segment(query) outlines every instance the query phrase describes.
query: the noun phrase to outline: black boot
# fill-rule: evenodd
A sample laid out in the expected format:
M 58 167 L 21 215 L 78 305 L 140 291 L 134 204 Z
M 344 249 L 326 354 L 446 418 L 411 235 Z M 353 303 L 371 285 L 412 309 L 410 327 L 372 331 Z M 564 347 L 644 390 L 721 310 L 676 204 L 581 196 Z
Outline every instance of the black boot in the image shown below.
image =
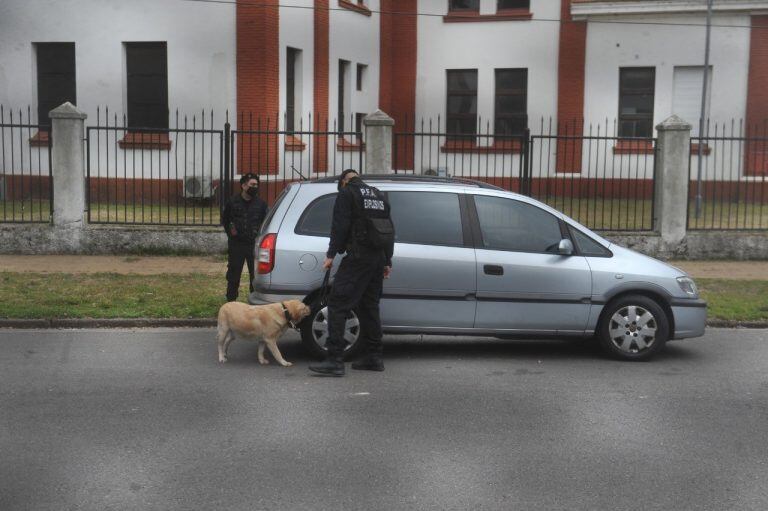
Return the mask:
M 379 354 L 371 353 L 364 356 L 350 365 L 354 370 L 384 371 L 384 366 L 382 357 Z
M 313 364 L 309 365 L 309 369 L 314 372 L 329 376 L 340 377 L 345 375 L 345 366 L 341 357 L 339 356 L 328 354 L 325 360 L 317 364 Z

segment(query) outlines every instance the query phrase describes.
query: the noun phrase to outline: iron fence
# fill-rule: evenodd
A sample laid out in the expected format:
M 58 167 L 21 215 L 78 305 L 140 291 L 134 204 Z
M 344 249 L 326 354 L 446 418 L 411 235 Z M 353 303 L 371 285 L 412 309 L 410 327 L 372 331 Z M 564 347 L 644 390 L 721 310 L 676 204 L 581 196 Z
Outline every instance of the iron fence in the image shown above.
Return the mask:
M 734 120 L 726 123 L 707 122 L 703 136 L 691 137 L 687 230 L 768 230 L 768 124 L 745 126 L 743 122 Z M 701 175 L 699 175 L 699 156 L 701 160 Z
M 224 130 L 213 129 L 214 112 L 202 112 L 198 115 L 180 116 L 177 110 L 174 128 L 140 128 L 129 126 L 125 115 L 110 114 L 108 109 L 97 109 L 96 125 L 87 127 L 86 146 L 87 206 L 88 222 L 95 223 L 186 225 L 218 225 L 220 221 L 221 199 L 221 185 L 225 178 L 223 165 L 224 143 Z
M 6 109 L 0 104 L 0 216 L 0 222 L 51 222 L 53 208 L 53 195 L 51 141 L 52 141 L 50 125 L 32 122 L 31 108 L 27 107 L 26 112 L 20 110 Z
M 424 120 L 408 129 L 394 132 L 393 165 L 396 172 L 467 178 L 478 180 L 533 197 L 563 212 L 592 229 L 618 231 L 649 231 L 653 229 L 653 205 L 656 140 L 652 138 L 628 138 L 617 135 L 616 122 L 585 126 L 582 121 L 558 124 L 541 120 L 533 135 L 529 129 L 520 134 L 495 134 L 488 121 L 474 133 L 458 135 L 447 133 L 439 117 L 436 122 Z
M 240 113 L 237 122 L 238 129 L 231 130 L 231 136 L 228 140 L 232 176 L 249 172 L 259 173 L 260 179 L 260 195 L 271 206 L 284 188 L 292 182 L 337 175 L 347 168 L 365 169 L 365 145 L 359 119 L 350 118 L 353 127 L 357 123 L 356 131 L 341 129 L 336 121 L 321 120 L 308 115 L 306 124 L 302 118 L 293 124 L 295 128 L 291 130 L 281 129 L 278 118 L 255 117 L 251 114 Z M 239 183 L 233 182 L 227 189 L 232 193 L 239 192 Z M 284 117 L 282 126 L 288 125 Z

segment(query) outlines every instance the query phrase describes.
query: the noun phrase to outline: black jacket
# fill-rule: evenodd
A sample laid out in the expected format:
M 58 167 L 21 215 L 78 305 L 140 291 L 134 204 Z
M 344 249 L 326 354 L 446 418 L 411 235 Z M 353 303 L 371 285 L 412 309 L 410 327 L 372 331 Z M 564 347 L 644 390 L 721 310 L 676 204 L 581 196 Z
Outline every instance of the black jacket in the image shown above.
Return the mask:
M 370 187 L 363 182 L 360 178 L 356 177 L 349 181 L 347 185 L 338 192 L 334 206 L 329 248 L 325 256 L 332 258 L 337 254 L 346 252 L 354 245 L 354 229 L 362 220 L 363 199 L 360 190 Z M 394 242 L 384 249 L 387 266 L 391 266 L 394 247 Z M 382 214 L 390 218 L 390 204 L 385 200 L 385 210 Z M 354 202 L 358 203 L 356 208 Z
M 266 202 L 256 196 L 249 201 L 244 200 L 239 193 L 229 199 L 225 205 L 221 218 L 221 222 L 229 238 L 236 241 L 252 243 L 256 241 L 262 223 L 266 217 L 268 209 Z M 233 225 L 237 233 L 235 236 L 231 233 Z

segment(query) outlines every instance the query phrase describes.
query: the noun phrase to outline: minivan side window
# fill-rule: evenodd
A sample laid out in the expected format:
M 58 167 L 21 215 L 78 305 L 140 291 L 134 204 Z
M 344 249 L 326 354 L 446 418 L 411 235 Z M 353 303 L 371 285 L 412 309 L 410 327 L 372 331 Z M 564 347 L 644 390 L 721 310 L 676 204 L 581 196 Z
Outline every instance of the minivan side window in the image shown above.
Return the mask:
M 601 245 L 577 229 L 570 226 L 569 232 L 570 230 L 571 237 L 575 242 L 579 252 L 582 256 L 603 257 L 611 257 L 611 252 Z
M 474 198 L 478 215 L 484 249 L 541 253 L 547 252 L 555 253 L 562 237 L 559 221 L 555 216 L 533 205 L 520 201 L 498 197 L 475 195 Z
M 303 235 L 329 237 L 330 235 L 334 205 L 337 193 L 322 196 L 311 203 L 302 214 L 295 229 L 295 233 Z
M 392 191 L 387 194 L 391 208 L 391 215 L 395 230 L 395 238 L 397 243 L 409 243 L 429 245 L 463 246 L 463 233 L 458 194 L 453 193 Z

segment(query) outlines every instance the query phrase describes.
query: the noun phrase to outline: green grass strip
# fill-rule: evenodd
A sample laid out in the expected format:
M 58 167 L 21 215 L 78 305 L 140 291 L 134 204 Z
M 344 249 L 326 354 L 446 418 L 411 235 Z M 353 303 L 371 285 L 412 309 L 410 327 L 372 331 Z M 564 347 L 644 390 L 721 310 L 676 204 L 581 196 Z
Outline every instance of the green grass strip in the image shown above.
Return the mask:
M 54 319 L 71 318 L 214 318 L 219 307 L 224 303 L 226 283 L 223 275 L 194 274 L 184 275 L 125 275 L 105 273 L 94 274 L 32 273 L 19 273 L 1 272 L 0 277 L 0 318 Z M 697 279 L 702 297 L 708 301 L 710 318 L 734 321 L 768 321 L 768 281 L 727 280 L 723 279 Z M 246 286 L 247 272 L 240 291 L 240 300 L 246 300 L 248 290 Z

